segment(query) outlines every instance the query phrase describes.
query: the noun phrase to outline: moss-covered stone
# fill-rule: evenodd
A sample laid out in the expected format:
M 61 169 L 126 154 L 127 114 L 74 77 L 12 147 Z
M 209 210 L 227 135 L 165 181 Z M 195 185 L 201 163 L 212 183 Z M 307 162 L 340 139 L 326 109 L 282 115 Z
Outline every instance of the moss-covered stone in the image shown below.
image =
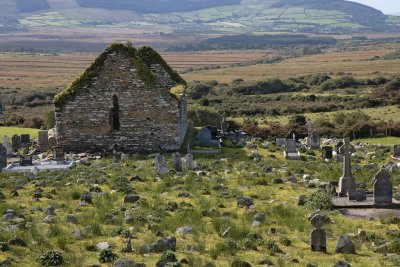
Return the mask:
M 63 107 L 66 103 L 66 102 L 74 97 L 78 91 L 89 85 L 93 78 L 97 76 L 101 70 L 109 54 L 116 53 L 123 54 L 130 58 L 136 67 L 138 78 L 148 87 L 156 87 L 157 83 L 156 79 L 150 70 L 150 66 L 154 64 L 158 64 L 170 75 L 172 80 L 178 84 L 182 84 L 185 85 L 186 83 L 162 58 L 156 51 L 149 47 L 142 47 L 137 49 L 133 47 L 128 43 L 114 43 L 107 47 L 83 73 L 70 84 L 63 91 L 56 95 L 53 101 L 56 107 Z

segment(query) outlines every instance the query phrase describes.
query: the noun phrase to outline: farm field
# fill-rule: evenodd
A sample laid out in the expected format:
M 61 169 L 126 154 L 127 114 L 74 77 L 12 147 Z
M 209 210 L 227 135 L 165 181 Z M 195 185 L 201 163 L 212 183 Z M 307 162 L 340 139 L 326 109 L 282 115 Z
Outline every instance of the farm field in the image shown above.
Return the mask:
M 321 73 L 351 73 L 356 76 L 361 77 L 366 77 L 375 72 L 379 72 L 386 75 L 397 75 L 400 68 L 400 61 L 396 60 L 381 60 L 369 61 L 375 56 L 381 56 L 386 54 L 395 48 L 384 48 L 376 49 L 361 49 L 357 51 L 345 51 L 341 52 L 333 51 L 329 51 L 323 54 L 293 58 L 287 59 L 281 63 L 262 65 L 253 65 L 242 67 L 234 67 L 212 70 L 195 71 L 183 75 L 187 81 L 200 80 L 205 81 L 212 80 L 216 80 L 220 82 L 230 82 L 235 79 L 241 78 L 247 81 L 255 81 L 264 80 L 270 78 L 280 78 L 282 79 L 302 75 Z
M 29 91 L 29 90 L 60 89 L 64 87 L 72 81 L 96 58 L 97 54 L 91 53 L 48 54 L 42 54 L 0 53 L 0 87 L 13 89 L 18 88 Z M 263 51 L 234 51 L 230 52 L 210 52 L 188 53 L 161 53 L 167 62 L 177 71 L 192 67 L 211 66 L 215 65 L 226 66 L 236 63 L 244 62 L 259 59 L 270 54 Z
M 38 134 L 38 129 L 25 128 L 15 127 L 0 127 L 0 138 L 1 138 L 6 135 L 10 137 L 10 139 L 13 135 L 18 134 L 16 135 L 26 134 L 30 134 L 31 138 L 37 138 Z

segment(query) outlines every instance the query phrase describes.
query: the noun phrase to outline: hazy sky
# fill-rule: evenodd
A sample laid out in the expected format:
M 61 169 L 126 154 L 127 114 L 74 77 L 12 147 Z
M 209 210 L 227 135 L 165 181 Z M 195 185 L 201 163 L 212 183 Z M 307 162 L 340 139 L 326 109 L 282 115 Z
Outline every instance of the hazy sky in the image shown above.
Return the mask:
M 387 14 L 400 14 L 400 0 L 351 0 L 351 1 L 360 3 L 365 4 L 380 10 L 384 13 Z

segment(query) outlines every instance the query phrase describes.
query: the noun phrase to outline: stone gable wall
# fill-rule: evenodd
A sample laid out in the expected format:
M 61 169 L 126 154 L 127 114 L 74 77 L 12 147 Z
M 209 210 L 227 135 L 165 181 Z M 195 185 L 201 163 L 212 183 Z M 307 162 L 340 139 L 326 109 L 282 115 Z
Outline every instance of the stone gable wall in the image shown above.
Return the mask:
M 148 88 L 137 78 L 136 69 L 133 62 L 127 57 L 115 53 L 108 56 L 100 73 L 88 86 L 79 91 L 75 97 L 64 106 L 55 110 L 57 138 L 58 144 L 68 151 L 78 152 L 85 151 L 102 151 L 107 150 L 116 145 L 120 150 L 128 152 L 152 152 L 162 150 L 175 150 L 179 149 L 184 139 L 187 127 L 186 106 L 186 101 L 185 97 L 180 101 L 170 94 L 169 90 L 174 84 L 168 74 L 158 65 L 154 65 L 150 68 L 162 88 Z M 113 95 L 117 96 L 119 107 L 120 131 L 113 130 L 110 121 L 110 113 L 113 106 Z

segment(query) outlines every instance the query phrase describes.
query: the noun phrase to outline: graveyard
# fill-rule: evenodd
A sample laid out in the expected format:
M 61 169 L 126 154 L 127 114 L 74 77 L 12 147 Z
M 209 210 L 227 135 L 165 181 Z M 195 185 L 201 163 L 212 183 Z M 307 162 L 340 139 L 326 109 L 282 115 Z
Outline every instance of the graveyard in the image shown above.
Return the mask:
M 237 125 L 224 114 L 204 113 L 210 123 L 190 124 L 186 90 L 186 82 L 150 47 L 135 48 L 128 44 L 116 43 L 111 45 L 77 78 L 54 98 L 54 128 L 31 131 L 4 131 L 0 146 L 0 266 L 198 266 L 202 267 L 295 266 L 333 266 L 338 267 L 361 266 L 400 266 L 400 145 L 397 138 L 381 135 L 385 131 L 397 130 L 388 123 L 366 125 L 377 127 L 367 129 L 360 124 L 357 134 L 375 131 L 380 138 L 392 138 L 390 144 L 364 142 L 356 137 L 356 130 L 349 125 L 350 119 L 361 115 L 336 114 L 349 119 L 341 137 L 329 137 L 321 132 L 322 125 L 299 115 L 302 124 L 274 125 L 276 132 L 256 125 Z M 261 138 L 256 131 L 264 133 Z
M 309 124 L 308 137 L 301 139 L 294 130 L 277 140 L 263 140 L 229 130 L 223 121 L 216 138 L 208 127 L 198 129 L 194 139 L 188 142 L 194 147 L 209 149 L 214 140 L 219 140 L 214 146 L 221 149 L 219 153 L 187 153 L 187 147 L 177 152 L 163 152 L 159 154 L 129 154 L 114 152 L 107 155 L 99 153 L 64 153 L 52 140 L 52 131 L 39 131 L 38 137 L 19 136 L 3 137 L 0 149 L 0 165 L 4 168 L 12 161 L 29 166 L 26 171 L 3 171 L 0 175 L 2 221 L 1 225 L 0 260 L 4 266 L 272 266 L 398 266 L 400 259 L 398 219 L 400 215 L 399 171 L 399 146 L 369 145 L 365 143 L 352 143 L 348 138 L 333 140 L 319 137 Z M 54 166 L 74 162 L 68 169 L 37 169 L 34 162 L 53 162 Z M 26 144 L 36 152 L 15 158 Z

